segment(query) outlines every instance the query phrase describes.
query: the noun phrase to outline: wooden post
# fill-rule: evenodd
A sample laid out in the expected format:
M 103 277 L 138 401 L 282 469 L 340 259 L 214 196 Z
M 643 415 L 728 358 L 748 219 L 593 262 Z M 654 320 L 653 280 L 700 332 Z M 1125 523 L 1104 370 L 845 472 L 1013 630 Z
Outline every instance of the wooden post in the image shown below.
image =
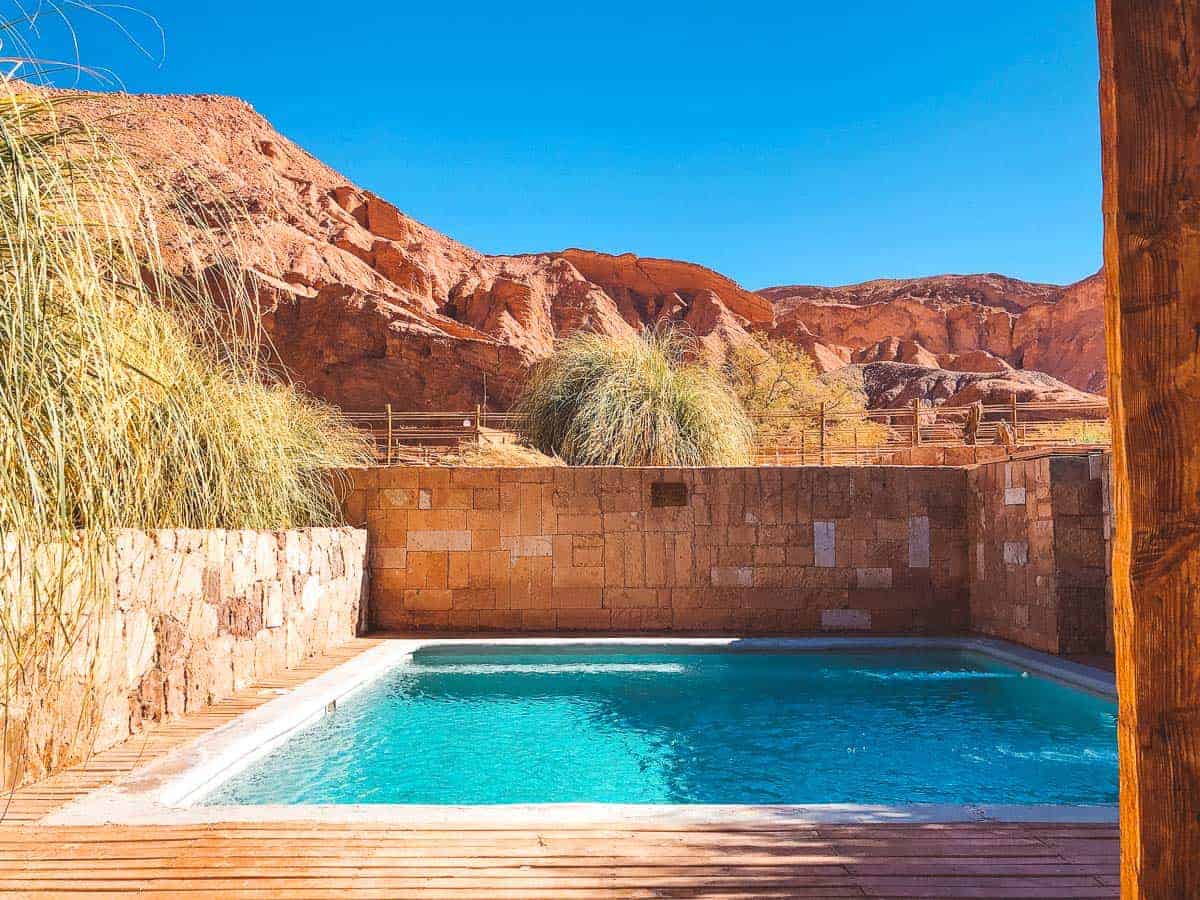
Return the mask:
M 800 433 L 801 455 L 801 465 L 807 465 L 806 440 L 806 427 L 802 424 Z
M 1200 581 L 1200 303 L 1200 13 L 1195 0 L 1098 0 L 1103 148 L 1107 350 L 1113 437 L 1113 589 L 1119 721 L 1122 896 L 1130 898 L 1195 897 L 1200 881 Z
M 1014 444 L 1019 445 L 1020 443 L 1018 428 L 1018 401 L 1015 391 L 1011 396 L 1011 411 L 1013 435 Z
M 820 464 L 825 466 L 826 462 L 826 404 L 822 401 L 819 408 L 819 424 L 820 428 L 819 437 L 819 450 Z
M 914 398 L 912 402 L 912 412 L 913 420 L 911 438 L 911 444 L 914 448 L 920 446 L 920 403 L 919 398 Z
M 475 433 L 476 443 L 478 444 L 482 442 L 482 406 L 477 403 L 475 417 Z
M 386 407 L 387 417 L 386 459 L 386 464 L 391 465 L 393 458 L 392 446 L 393 440 L 393 427 L 392 406 L 389 402 Z

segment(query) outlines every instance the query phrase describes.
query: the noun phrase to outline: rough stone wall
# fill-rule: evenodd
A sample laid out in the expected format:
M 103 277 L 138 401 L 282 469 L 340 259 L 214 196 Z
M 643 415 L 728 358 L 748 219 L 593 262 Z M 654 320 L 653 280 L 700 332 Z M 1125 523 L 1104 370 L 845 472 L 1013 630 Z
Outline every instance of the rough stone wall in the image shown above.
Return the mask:
M 924 446 L 902 450 L 887 454 L 881 461 L 894 465 L 940 466 L 970 466 L 1008 459 L 1011 455 L 1006 447 L 992 445 L 953 447 Z
M 1106 644 L 1106 651 L 1110 654 L 1115 653 L 1114 638 L 1114 600 L 1112 578 L 1112 545 L 1114 522 L 1114 499 L 1112 493 L 1112 464 L 1113 458 L 1111 453 L 1105 453 L 1101 464 L 1102 516 L 1102 524 L 1105 547 L 1104 559 L 1105 563 Z
M 1108 552 L 1104 523 L 1103 456 L 1096 454 L 1089 456 L 1050 456 L 983 465 L 971 470 L 970 607 L 973 631 L 1012 640 L 1053 654 L 1102 654 L 1110 646 L 1110 614 L 1106 612 L 1106 571 Z
M 1059 654 L 1101 654 L 1111 647 L 1111 621 L 1109 584 L 1110 549 L 1104 523 L 1105 489 L 1103 474 L 1104 455 L 1098 453 L 1085 457 L 1051 457 L 1052 502 L 1054 513 L 1055 556 L 1059 612 Z
M 350 523 L 365 523 L 371 538 L 371 624 L 391 630 L 564 632 L 585 631 L 758 634 L 831 632 L 952 633 L 967 628 L 966 529 L 966 473 L 963 469 L 896 467 L 645 469 L 594 468 L 462 469 L 398 467 L 356 471 L 346 510 Z
M 36 698 L 17 698 L 10 706 L 10 725 L 24 726 L 24 741 L 6 745 L 5 781 L 15 780 L 14 759 L 24 751 L 30 764 L 23 780 L 30 780 L 85 756 L 89 746 L 80 746 L 79 711 L 83 692 L 90 684 L 99 721 L 90 749 L 97 752 L 120 742 L 150 722 L 171 718 L 224 698 L 256 680 L 297 665 L 310 656 L 354 637 L 363 625 L 366 533 L 358 529 L 299 529 L 285 532 L 193 530 L 125 531 L 117 535 L 111 564 L 116 587 L 109 608 L 96 617 L 78 648 L 77 684 L 63 684 L 55 693 L 57 708 L 49 709 Z

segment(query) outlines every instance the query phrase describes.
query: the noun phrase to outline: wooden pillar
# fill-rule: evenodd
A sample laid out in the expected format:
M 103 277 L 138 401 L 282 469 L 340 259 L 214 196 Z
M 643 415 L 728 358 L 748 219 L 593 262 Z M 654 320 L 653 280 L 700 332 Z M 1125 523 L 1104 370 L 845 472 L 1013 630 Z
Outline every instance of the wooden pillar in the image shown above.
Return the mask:
M 1103 147 L 1107 341 L 1114 458 L 1112 487 L 1115 513 L 1113 561 L 1121 781 L 1122 892 L 1126 898 L 1194 898 L 1200 888 L 1200 4 L 1195 0 L 1098 0 Z

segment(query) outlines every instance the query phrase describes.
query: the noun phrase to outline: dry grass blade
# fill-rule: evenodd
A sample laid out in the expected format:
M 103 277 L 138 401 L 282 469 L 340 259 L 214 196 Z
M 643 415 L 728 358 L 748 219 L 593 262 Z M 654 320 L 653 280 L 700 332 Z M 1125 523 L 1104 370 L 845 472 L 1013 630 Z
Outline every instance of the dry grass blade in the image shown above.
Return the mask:
M 752 427 L 741 403 L 715 371 L 686 361 L 695 355 L 689 340 L 679 332 L 661 328 L 628 338 L 612 338 L 583 332 L 563 341 L 552 356 L 535 367 L 514 410 L 520 414 L 526 441 L 541 452 L 558 456 L 571 465 L 675 466 L 746 465 L 751 457 Z
M 451 453 L 445 454 L 438 460 L 438 464 L 459 467 L 489 467 L 506 468 L 559 467 L 566 465 L 559 457 L 547 455 L 525 445 L 514 443 L 485 441 L 480 443 L 464 444 Z
M 257 299 L 232 246 L 225 246 L 203 277 L 187 281 L 165 275 L 152 210 L 126 157 L 95 127 L 73 113 L 71 100 L 10 80 L 0 80 L 0 392 L 0 639 L 3 781 L 9 785 L 87 752 L 97 715 L 90 695 L 99 660 L 94 648 L 112 595 L 107 563 L 119 528 L 279 528 L 335 524 L 339 516 L 338 497 L 326 470 L 354 465 L 366 459 L 364 438 L 330 409 L 269 378 L 262 365 Z

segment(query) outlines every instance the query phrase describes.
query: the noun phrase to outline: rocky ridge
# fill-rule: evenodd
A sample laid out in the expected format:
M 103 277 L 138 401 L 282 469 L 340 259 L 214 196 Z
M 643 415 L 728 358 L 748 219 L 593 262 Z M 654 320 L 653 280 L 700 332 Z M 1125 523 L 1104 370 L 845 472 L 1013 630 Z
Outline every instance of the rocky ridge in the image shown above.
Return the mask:
M 1042 371 L 1082 391 L 1103 392 L 1107 385 L 1104 340 L 1102 272 L 1067 287 L 1029 283 L 998 275 L 947 275 L 907 280 L 882 280 L 835 288 L 799 286 L 769 288 L 760 292 L 775 304 L 774 334 L 823 345 L 816 358 L 846 364 L 889 361 L 964 372 L 1004 372 L 1012 369 Z
M 871 383 L 894 382 L 870 394 L 876 406 L 915 395 L 950 403 L 975 399 L 1084 397 L 1105 387 L 1100 275 L 1065 288 L 988 275 L 873 282 L 840 288 L 793 286 L 749 292 L 728 278 L 694 263 L 581 250 L 502 256 L 482 254 L 420 223 L 372 192 L 359 188 L 285 138 L 241 100 L 212 96 L 74 94 L 76 111 L 105 118 L 105 125 L 132 153 L 160 219 L 169 263 L 184 277 L 222 277 L 208 248 L 237 244 L 263 300 L 264 322 L 281 362 L 305 389 L 348 410 L 471 408 L 480 401 L 501 409 L 512 400 L 528 368 L 551 351 L 556 339 L 581 329 L 619 336 L 666 320 L 689 328 L 712 358 L 756 335 L 772 335 L 798 343 L 828 372 L 851 366 L 875 367 Z M 200 215 L 180 216 L 181 206 Z

